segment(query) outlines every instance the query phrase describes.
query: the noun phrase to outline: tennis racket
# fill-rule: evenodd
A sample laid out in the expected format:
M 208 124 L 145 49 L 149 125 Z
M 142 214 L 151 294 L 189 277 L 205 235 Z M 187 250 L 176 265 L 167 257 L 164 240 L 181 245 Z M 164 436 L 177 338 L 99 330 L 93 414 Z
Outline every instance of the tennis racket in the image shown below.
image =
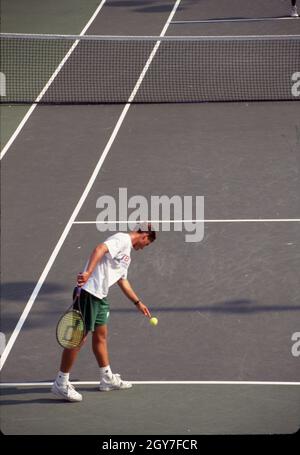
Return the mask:
M 76 293 L 72 304 L 60 319 L 58 322 L 56 329 L 56 337 L 58 342 L 61 347 L 68 349 L 73 349 L 79 347 L 86 333 L 85 323 L 80 308 L 80 292 L 81 288 L 77 287 Z

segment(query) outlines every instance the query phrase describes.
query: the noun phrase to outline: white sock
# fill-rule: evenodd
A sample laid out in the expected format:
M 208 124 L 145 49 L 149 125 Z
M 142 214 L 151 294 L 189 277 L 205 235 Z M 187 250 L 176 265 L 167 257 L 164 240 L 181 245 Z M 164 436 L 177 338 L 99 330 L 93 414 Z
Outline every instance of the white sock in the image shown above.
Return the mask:
M 62 385 L 62 386 L 67 384 L 69 380 L 69 373 L 64 373 L 60 371 L 59 372 L 56 378 L 56 382 L 60 385 Z
M 110 367 L 109 365 L 105 367 L 100 367 L 100 378 L 101 380 L 104 376 L 108 376 L 110 377 L 112 376 L 112 372 Z

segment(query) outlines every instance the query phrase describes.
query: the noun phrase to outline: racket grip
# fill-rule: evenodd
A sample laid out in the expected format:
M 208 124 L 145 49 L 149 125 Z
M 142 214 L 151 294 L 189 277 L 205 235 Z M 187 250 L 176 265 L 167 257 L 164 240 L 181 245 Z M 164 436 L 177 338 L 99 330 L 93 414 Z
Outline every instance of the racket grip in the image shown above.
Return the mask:
M 76 297 L 79 297 L 81 292 L 81 287 L 77 285 L 76 288 Z
M 73 303 L 74 305 L 76 301 L 79 300 L 80 295 L 81 291 L 81 287 L 77 286 L 74 288 L 73 295 Z

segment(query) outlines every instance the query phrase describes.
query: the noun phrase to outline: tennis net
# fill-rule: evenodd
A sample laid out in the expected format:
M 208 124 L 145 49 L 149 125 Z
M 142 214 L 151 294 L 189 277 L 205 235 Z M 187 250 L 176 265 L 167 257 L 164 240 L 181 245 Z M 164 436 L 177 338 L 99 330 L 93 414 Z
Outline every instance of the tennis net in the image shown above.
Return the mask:
M 36 35 L 0 34 L 1 42 L 1 103 L 128 103 L 162 103 L 285 100 L 300 100 L 300 35 L 282 36 L 154 37 L 82 36 L 60 35 Z

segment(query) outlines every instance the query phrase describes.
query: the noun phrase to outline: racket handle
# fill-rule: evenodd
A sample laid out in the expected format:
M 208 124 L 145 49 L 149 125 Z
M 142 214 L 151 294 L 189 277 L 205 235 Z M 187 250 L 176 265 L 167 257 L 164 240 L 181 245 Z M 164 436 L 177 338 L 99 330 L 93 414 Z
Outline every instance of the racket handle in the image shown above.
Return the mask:
M 79 300 L 80 295 L 81 291 L 81 287 L 77 286 L 76 286 L 74 290 L 73 297 L 73 303 L 74 305 L 76 301 Z
M 79 286 L 75 287 L 77 288 L 76 291 L 76 297 L 79 297 L 81 292 L 81 287 Z

